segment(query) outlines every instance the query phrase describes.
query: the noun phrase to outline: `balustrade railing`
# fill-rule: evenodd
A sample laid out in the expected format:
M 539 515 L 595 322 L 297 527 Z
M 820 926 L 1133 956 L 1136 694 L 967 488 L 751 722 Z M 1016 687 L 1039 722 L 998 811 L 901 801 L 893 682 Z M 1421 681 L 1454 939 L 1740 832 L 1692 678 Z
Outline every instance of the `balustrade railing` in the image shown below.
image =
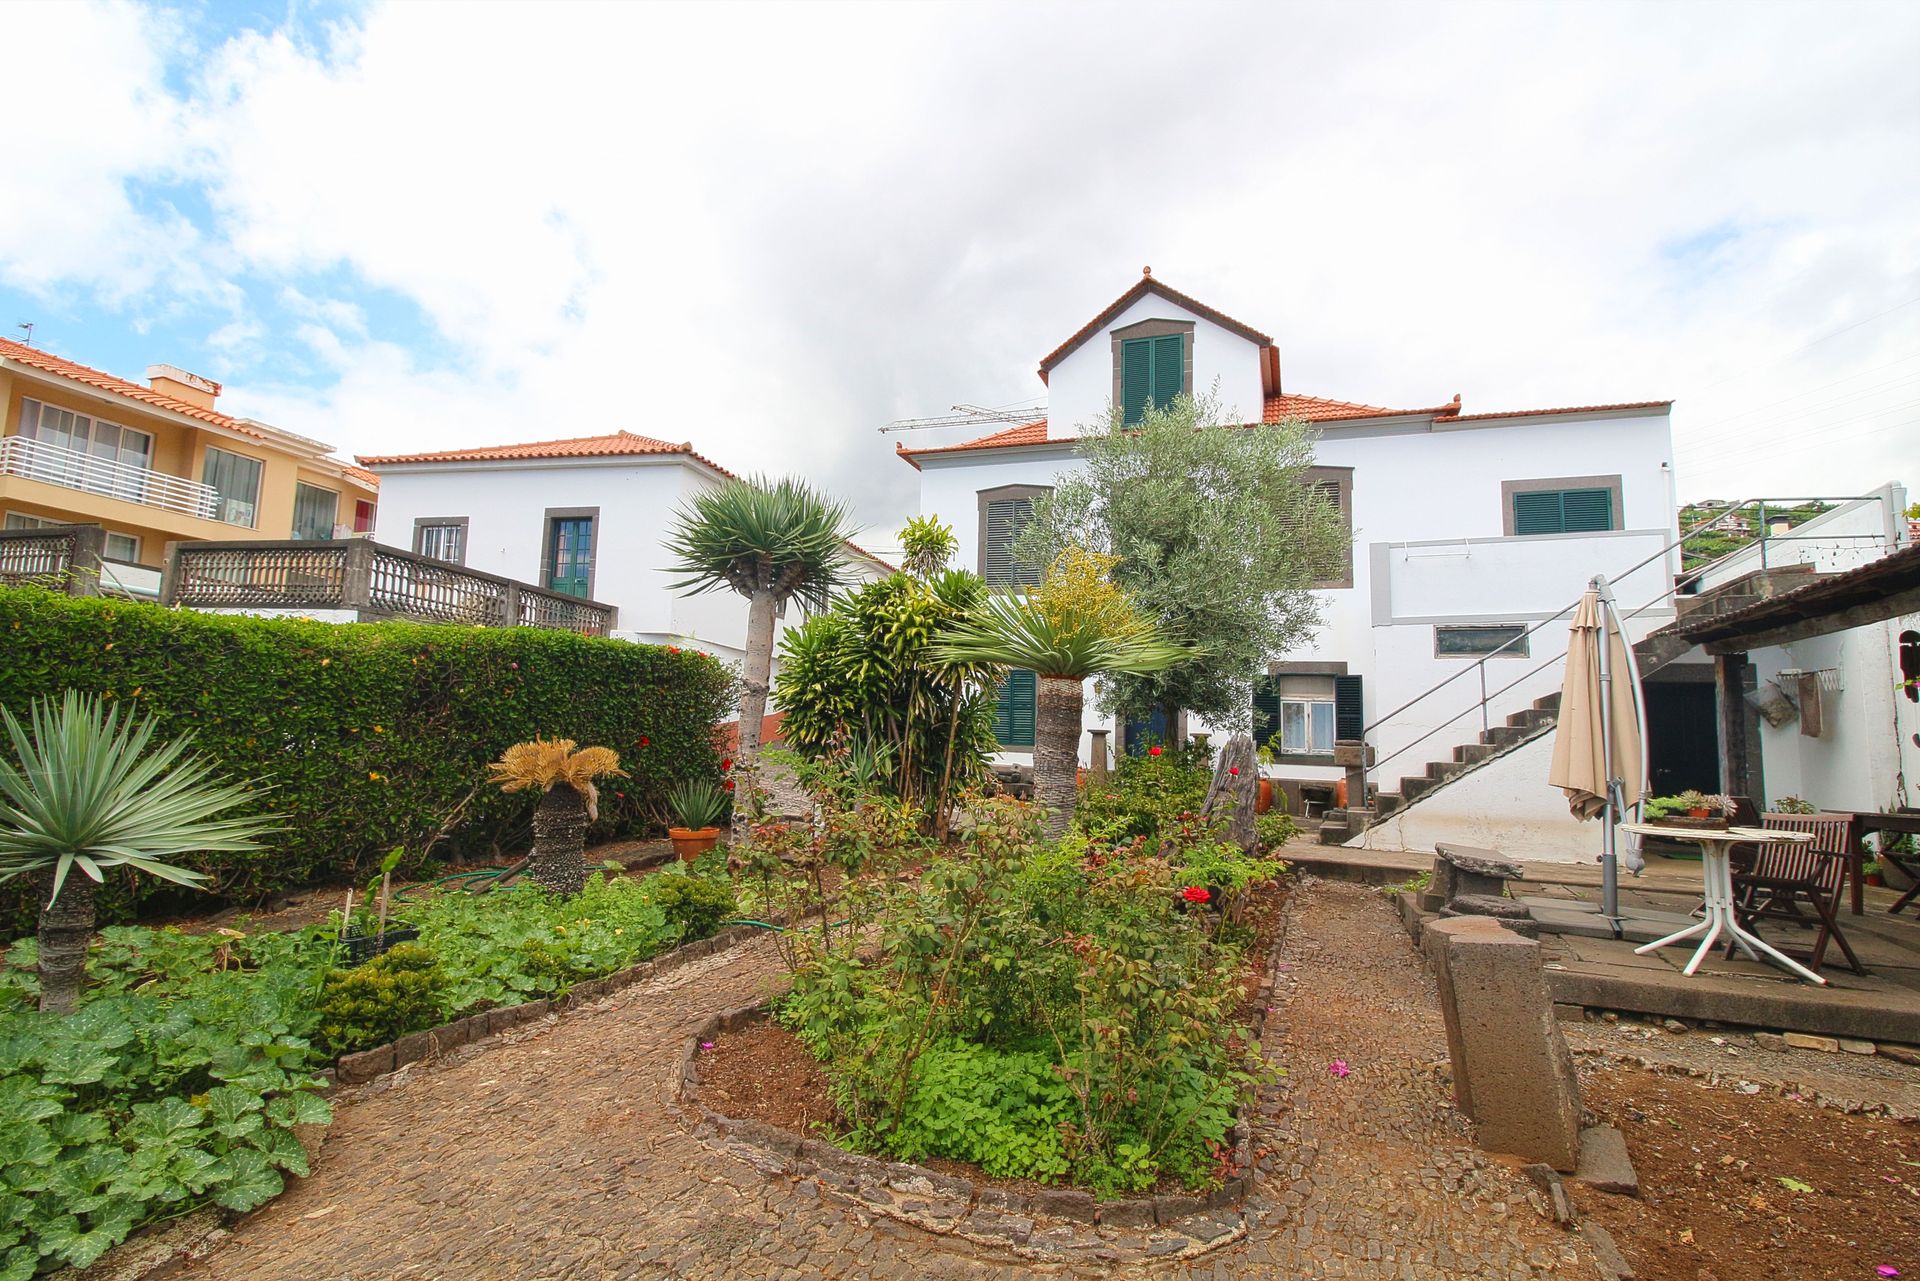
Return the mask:
M 289 608 L 353 610 L 362 615 L 442 623 L 491 626 L 534 626 L 602 637 L 612 631 L 614 608 L 361 539 L 337 540 L 181 544 L 171 548 L 162 593 L 162 603 L 214 609 Z
M 16 435 L 0 439 L 0 473 L 111 497 L 211 520 L 219 518 L 219 499 L 214 488 L 140 466 L 102 458 L 33 438 Z

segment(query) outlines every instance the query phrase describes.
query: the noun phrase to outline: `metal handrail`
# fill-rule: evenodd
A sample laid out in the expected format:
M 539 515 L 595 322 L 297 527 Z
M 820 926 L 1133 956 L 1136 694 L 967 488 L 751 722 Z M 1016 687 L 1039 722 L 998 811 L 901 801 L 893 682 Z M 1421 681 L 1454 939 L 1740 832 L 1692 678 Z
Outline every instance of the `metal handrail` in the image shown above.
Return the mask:
M 212 487 L 152 469 L 102 458 L 30 437 L 15 435 L 0 440 L 0 475 L 11 475 L 208 519 L 217 519 L 218 494 Z
M 1476 710 L 1481 714 L 1483 733 L 1491 728 L 1488 709 L 1491 702 L 1566 658 L 1564 649 L 1489 694 L 1486 687 L 1486 663 L 1542 628 L 1577 609 L 1578 598 L 1477 659 L 1470 667 L 1463 667 L 1386 714 L 1363 726 L 1362 741 L 1378 728 L 1471 672 L 1478 674 L 1482 695 L 1476 704 L 1456 713 L 1385 757 L 1361 767 L 1363 779 Z M 1608 576 L 1616 584 L 1683 546 L 1687 539 L 1706 531 L 1750 505 L 1759 505 L 1763 511 L 1768 502 L 1802 505 L 1813 502 L 1840 503 L 1885 499 L 1881 494 L 1841 497 L 1811 497 L 1794 500 L 1750 499 L 1731 505 L 1714 517 L 1689 528 L 1672 541 L 1619 574 Z M 1713 560 L 1676 576 L 1671 586 L 1638 607 L 1621 615 L 1622 620 L 1634 618 L 1753 547 L 1750 543 L 1734 549 Z M 1834 538 L 1870 538 L 1874 535 L 1838 535 Z M 1359 803 L 1366 804 L 1364 789 Z M 1755 541 L 1765 542 L 1764 534 Z M 1764 547 L 1761 564 L 1765 567 Z

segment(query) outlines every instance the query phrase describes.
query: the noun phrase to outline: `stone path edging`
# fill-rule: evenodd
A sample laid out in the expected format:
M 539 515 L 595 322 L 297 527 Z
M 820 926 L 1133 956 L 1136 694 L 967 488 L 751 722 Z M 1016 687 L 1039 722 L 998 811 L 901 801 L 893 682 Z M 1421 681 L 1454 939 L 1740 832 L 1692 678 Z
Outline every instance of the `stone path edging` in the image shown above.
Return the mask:
M 731 1118 L 702 1105 L 697 1098 L 701 1044 L 765 1019 L 769 1006 L 764 1002 L 711 1015 L 683 1040 L 677 1065 L 669 1073 L 665 1101 L 689 1117 L 696 1137 L 741 1158 L 765 1174 L 814 1180 L 825 1195 L 940 1235 L 954 1236 L 1036 1260 L 1087 1258 L 1108 1262 L 1194 1258 L 1244 1238 L 1249 1228 L 1244 1206 L 1255 1180 L 1249 1105 L 1257 1103 L 1263 1115 L 1278 1109 L 1279 1084 L 1264 1085 L 1247 1099 L 1233 1128 L 1232 1174 L 1220 1187 L 1201 1195 L 1173 1194 L 1102 1200 L 1077 1189 L 1051 1189 L 1028 1195 L 948 1175 L 914 1164 L 865 1156 L 755 1120 Z M 1261 1046 L 1275 998 L 1280 940 L 1268 953 L 1246 1032 L 1254 1046 Z

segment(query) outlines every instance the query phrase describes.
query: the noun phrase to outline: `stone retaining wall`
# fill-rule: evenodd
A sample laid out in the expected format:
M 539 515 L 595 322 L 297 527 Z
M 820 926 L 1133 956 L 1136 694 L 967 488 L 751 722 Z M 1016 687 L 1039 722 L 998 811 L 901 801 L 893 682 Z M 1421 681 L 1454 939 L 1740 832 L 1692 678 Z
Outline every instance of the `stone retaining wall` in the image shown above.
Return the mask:
M 683 1041 L 678 1069 L 670 1074 L 666 1099 L 692 1120 L 695 1135 L 769 1174 L 814 1181 L 823 1195 L 933 1232 L 1007 1250 L 1023 1258 L 1052 1261 L 1079 1259 L 1113 1262 L 1197 1256 L 1244 1238 L 1249 1227 L 1244 1205 L 1256 1179 L 1251 1130 L 1244 1111 L 1232 1130 L 1231 1174 L 1222 1186 L 1200 1195 L 1172 1194 L 1101 1201 L 1085 1191 L 1061 1188 L 1025 1194 L 948 1175 L 917 1165 L 858 1154 L 754 1120 L 731 1118 L 704 1106 L 698 1099 L 700 1044 L 766 1018 L 767 1004 L 763 1003 L 711 1015 Z M 1266 963 L 1247 1030 L 1256 1047 L 1261 1043 L 1276 1001 L 1278 943 Z M 1281 1108 L 1282 1085 L 1262 1085 L 1254 1102 L 1268 1116 Z

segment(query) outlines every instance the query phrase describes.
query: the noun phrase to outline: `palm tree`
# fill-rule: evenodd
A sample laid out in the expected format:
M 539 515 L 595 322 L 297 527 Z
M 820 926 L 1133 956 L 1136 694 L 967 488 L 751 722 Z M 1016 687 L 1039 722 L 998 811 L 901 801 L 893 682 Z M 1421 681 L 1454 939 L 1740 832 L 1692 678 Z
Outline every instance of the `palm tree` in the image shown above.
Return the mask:
M 1057 839 L 1071 823 L 1077 803 L 1077 765 L 1085 678 L 1110 673 L 1146 673 L 1162 670 L 1192 656 L 1191 651 L 1166 639 L 1105 576 L 1117 559 L 1070 547 L 1050 567 L 1042 584 L 1026 595 L 998 594 L 984 599 L 966 621 L 950 629 L 932 655 L 940 661 L 994 664 L 1036 672 L 1035 795 L 1046 814 L 1046 835 Z
M 246 785 L 215 781 L 213 761 L 190 750 L 191 736 L 153 746 L 156 722 L 69 689 L 58 704 L 36 698 L 30 712 L 31 732 L 8 709 L 0 708 L 19 766 L 0 756 L 0 882 L 24 874 L 49 874 L 50 890 L 39 916 L 40 1009 L 54 1013 L 71 1012 L 84 989 L 86 954 L 96 921 L 95 890 L 109 868 L 125 867 L 183 885 L 199 885 L 206 875 L 163 860 L 195 851 L 245 851 L 259 848 L 254 838 L 273 827 L 270 815 L 216 817 L 252 797 Z
M 597 778 L 626 776 L 613 749 L 593 747 L 577 750 L 574 739 L 537 739 L 508 747 L 500 760 L 488 766 L 493 780 L 508 792 L 537 789 L 543 794 L 533 816 L 533 846 L 530 858 L 530 873 L 535 882 L 554 893 L 569 896 L 580 893 L 585 883 L 584 842 L 586 828 L 597 819 Z
M 758 756 L 769 685 L 776 613 L 791 599 L 810 609 L 823 608 L 834 590 L 850 581 L 844 557 L 849 531 L 847 509 L 797 479 L 785 478 L 773 483 L 758 478 L 748 481 L 732 480 L 697 495 L 679 513 L 666 547 L 678 558 L 672 570 L 686 576 L 672 586 L 692 594 L 729 589 L 749 599 L 749 609 L 736 760 L 750 772 Z

